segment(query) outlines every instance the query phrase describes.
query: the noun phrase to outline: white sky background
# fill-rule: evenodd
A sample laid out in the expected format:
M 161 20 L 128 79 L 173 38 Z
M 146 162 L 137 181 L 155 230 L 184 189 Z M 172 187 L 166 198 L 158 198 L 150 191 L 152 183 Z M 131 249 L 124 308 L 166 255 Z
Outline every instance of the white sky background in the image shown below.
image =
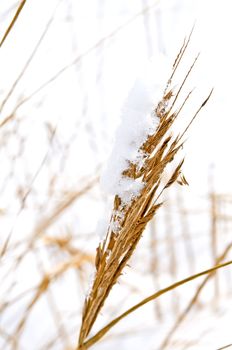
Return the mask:
M 232 28 L 230 0 L 162 0 L 158 1 L 140 0 L 109 0 L 61 1 L 54 14 L 58 0 L 28 0 L 15 26 L 0 51 L 0 105 L 16 78 L 20 73 L 49 21 L 53 15 L 53 20 L 43 41 L 36 54 L 12 95 L 0 113 L 0 121 L 7 117 L 21 100 L 30 95 L 67 66 L 71 65 L 52 82 L 17 109 L 16 117 L 20 121 L 20 133 L 27 141 L 21 162 L 15 161 L 13 175 L 8 182 L 12 156 L 17 153 L 19 145 L 14 137 L 9 138 L 7 144 L 0 150 L 1 168 L 0 174 L 1 184 L 1 212 L 7 210 L 8 215 L 1 219 L 1 227 L 7 232 L 11 229 L 20 205 L 14 194 L 20 185 L 25 192 L 47 151 L 49 144 L 44 124 L 48 122 L 51 128 L 57 126 L 56 141 L 52 147 L 53 152 L 48 157 L 47 165 L 40 174 L 34 185 L 34 193 L 45 217 L 66 192 L 79 188 L 84 180 L 92 177 L 105 162 L 112 146 L 115 130 L 119 122 L 120 108 L 135 78 L 151 57 L 157 65 L 164 59 L 171 64 L 181 45 L 184 37 L 188 35 L 195 22 L 195 29 L 182 71 L 183 75 L 196 55 L 201 52 L 200 58 L 191 76 L 188 87 L 196 87 L 192 102 L 186 110 L 193 113 L 214 86 L 214 91 L 211 99 L 189 130 L 184 152 L 185 156 L 184 173 L 190 186 L 182 192 L 189 196 L 192 203 L 209 190 L 210 165 L 214 165 L 214 185 L 217 192 L 232 194 L 231 179 L 232 175 L 231 158 L 232 140 L 231 89 L 232 73 L 231 64 L 232 60 L 231 39 Z M 72 211 L 76 222 L 67 222 L 71 226 L 78 226 L 78 230 L 88 233 L 93 231 L 103 206 L 104 194 L 97 191 L 83 201 Z M 36 223 L 40 220 L 39 209 L 33 206 L 33 197 L 28 196 L 29 204 L 17 219 L 14 230 L 13 241 L 21 238 L 17 233 L 30 234 Z M 14 12 L 15 8 L 3 15 L 16 1 L 0 0 L 0 35 L 2 35 Z M 48 179 L 54 174 L 59 174 L 55 187 L 55 196 L 49 197 L 49 186 Z M 67 160 L 62 158 L 67 144 L 72 144 Z M 14 125 L 6 125 L 3 133 L 12 132 Z M 228 333 L 224 336 L 225 344 L 230 341 Z M 97 243 L 96 239 L 89 244 L 94 249 Z M 27 270 L 32 279 L 36 278 L 33 272 Z M 94 215 L 93 220 L 89 220 L 89 211 Z M 59 227 L 66 225 L 65 216 Z M 218 346 L 223 345 L 219 336 Z M 208 342 L 204 349 L 211 349 Z M 144 297 L 149 292 L 149 287 L 144 293 Z M 128 345 L 125 341 L 124 348 L 129 349 Z M 143 13 L 142 9 L 148 7 L 147 11 Z M 25 284 L 29 281 L 25 277 Z
M 204 98 L 211 87 L 216 88 L 211 101 L 191 129 L 186 151 L 185 171 L 194 188 L 206 184 L 209 164 L 215 163 L 216 167 L 215 175 L 218 191 L 229 191 L 231 173 L 229 164 L 231 144 L 230 132 L 231 128 L 230 107 L 231 56 L 230 41 L 231 30 L 230 11 L 230 1 L 188 1 L 160 1 L 146 13 L 146 17 L 141 15 L 86 56 L 76 68 L 79 72 L 78 79 L 83 81 L 82 94 L 87 94 L 94 108 L 88 107 L 87 113 L 93 127 L 98 135 L 99 124 L 104 120 L 105 133 L 111 137 L 113 133 L 112 125 L 123 98 L 141 66 L 145 65 L 147 57 L 153 56 L 155 61 L 157 54 L 165 54 L 171 61 L 178 50 L 183 39 L 189 32 L 195 20 L 196 26 L 192 42 L 188 55 L 191 61 L 199 51 L 201 55 L 197 68 L 193 74 L 193 84 L 199 92 L 200 100 Z M 155 2 L 144 1 L 124 2 L 87 2 L 75 4 L 71 1 L 63 1 L 57 11 L 54 22 L 27 73 L 17 92 L 28 95 L 75 57 L 83 53 L 101 39 L 132 18 L 144 7 L 151 5 Z M 1 51 L 1 86 L 9 85 L 23 65 L 45 26 L 57 2 L 53 1 L 30 1 L 26 6 L 14 30 Z M 71 70 L 67 70 L 53 85 L 58 91 L 51 93 L 49 87 L 36 96 L 34 102 L 47 95 L 47 113 L 53 112 L 51 117 L 55 123 L 58 113 L 63 119 L 72 118 L 71 114 L 80 119 L 82 115 L 75 113 L 74 100 L 81 100 L 75 85 L 69 87 L 68 94 L 72 96 L 71 103 L 67 96 L 62 96 L 62 100 L 54 106 L 54 101 L 59 93 L 66 95 L 68 75 L 70 80 Z M 69 11 L 75 20 L 71 24 L 63 22 Z M 104 148 L 105 139 L 103 139 L 103 154 L 108 145 Z M 10 102 L 18 98 L 16 93 Z M 10 104 L 5 109 L 6 115 Z M 10 6 L 6 1 L 6 8 Z
M 230 191 L 230 180 L 231 176 L 230 157 L 231 141 L 230 132 L 231 128 L 230 107 L 231 58 L 230 41 L 231 30 L 230 11 L 230 1 L 188 1 L 157 1 L 157 6 L 151 1 L 133 1 L 133 5 L 129 2 L 107 2 L 87 1 L 76 4 L 71 1 L 62 1 L 46 37 L 18 89 L 3 111 L 3 117 L 7 114 L 16 99 L 22 94 L 28 95 L 35 90 L 50 77 L 79 55 L 84 53 L 102 38 L 121 26 L 140 12 L 143 7 L 151 6 L 150 10 L 123 27 L 114 35 L 87 54 L 76 67 L 78 74 L 67 93 L 67 85 L 74 71 L 69 69 L 49 87 L 43 90 L 29 103 L 25 106 L 26 110 L 34 103 L 46 96 L 46 108 L 42 109 L 44 119 L 44 112 L 50 114 L 49 119 L 56 123 L 57 118 L 61 118 L 60 127 L 68 128 L 66 121 L 74 118 L 81 120 L 81 104 L 86 96 L 89 101 L 86 113 L 95 135 L 99 160 L 104 159 L 105 151 L 109 145 L 101 133 L 107 134 L 109 142 L 111 141 L 120 106 L 137 73 L 152 55 L 159 65 L 159 54 L 164 54 L 171 63 L 184 38 L 189 32 L 195 20 L 196 26 L 188 55 L 190 62 L 199 51 L 201 56 L 197 67 L 193 74 L 192 84 L 199 93 L 199 102 L 205 97 L 211 87 L 215 88 L 211 101 L 191 129 L 186 149 L 186 163 L 184 169 L 193 189 L 200 188 L 200 193 L 207 185 L 209 164 L 215 164 L 215 180 L 218 191 Z M 15 28 L 1 51 L 1 87 L 9 86 L 23 65 L 42 32 L 55 6 L 58 1 L 30 1 L 25 7 Z M 65 22 L 65 16 L 73 16 L 73 21 L 69 23 Z M 62 99 L 57 101 L 58 94 L 62 94 Z M 10 2 L 5 2 L 7 9 Z

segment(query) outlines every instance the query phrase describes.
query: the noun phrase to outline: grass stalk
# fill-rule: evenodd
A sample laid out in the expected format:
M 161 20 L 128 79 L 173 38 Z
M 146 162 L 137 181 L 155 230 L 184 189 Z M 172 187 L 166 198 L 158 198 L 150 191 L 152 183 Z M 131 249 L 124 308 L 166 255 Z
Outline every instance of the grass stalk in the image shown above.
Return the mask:
M 12 20 L 10 23 L 10 24 L 4 34 L 2 40 L 1 38 L 0 46 L 1 48 L 3 44 L 11 31 L 15 24 L 23 8 L 27 1 L 28 0 L 21 0 L 21 1 Z
M 96 334 L 88 340 L 81 346 L 83 347 L 78 347 L 77 350 L 82 349 L 87 349 L 89 348 L 102 338 L 108 331 L 120 321 L 138 309 L 151 301 L 152 301 L 165 294 L 166 293 L 194 280 L 205 275 L 208 275 L 213 274 L 219 269 L 223 268 L 232 264 L 232 260 L 223 263 L 206 270 L 200 272 L 177 282 L 163 289 L 162 289 L 146 298 L 126 311 L 116 318 L 109 323 Z

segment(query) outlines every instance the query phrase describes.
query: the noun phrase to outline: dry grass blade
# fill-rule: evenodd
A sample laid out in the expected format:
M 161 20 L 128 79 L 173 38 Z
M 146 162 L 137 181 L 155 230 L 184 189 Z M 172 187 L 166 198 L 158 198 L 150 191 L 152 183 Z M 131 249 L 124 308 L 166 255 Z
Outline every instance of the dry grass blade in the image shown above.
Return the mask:
M 7 274 L 10 273 L 14 273 L 16 266 L 19 266 L 22 262 L 24 258 L 28 251 L 32 252 L 37 243 L 38 239 L 44 238 L 45 243 L 48 244 L 50 239 L 47 239 L 47 236 L 44 236 L 46 230 L 62 215 L 64 211 L 68 208 L 77 200 L 81 197 L 95 185 L 97 181 L 97 177 L 88 182 L 85 186 L 78 191 L 71 191 L 67 198 L 55 208 L 51 215 L 45 218 L 36 226 L 34 231 L 32 235 L 28 238 L 26 247 L 15 259 L 10 269 Z M 67 250 L 73 255 L 75 256 L 80 253 L 79 251 L 70 246 L 66 246 Z M 12 282 L 8 290 L 11 290 L 13 286 Z M 1 253 L 5 253 L 7 247 Z M 89 262 L 92 262 L 92 256 L 89 260 Z M 2 277 L 2 281 L 6 276 Z M 82 256 L 84 258 L 83 253 Z M 86 259 L 83 260 L 87 261 Z M 51 244 L 51 239 L 50 242 Z
M 51 135 L 49 147 L 39 166 L 36 171 L 27 190 L 22 199 L 21 205 L 16 215 L 16 217 L 13 225 L 4 243 L 0 253 L 0 257 L 2 258 L 5 254 L 9 244 L 10 240 L 12 236 L 18 219 L 24 208 L 26 201 L 32 190 L 33 185 L 40 173 L 43 167 L 47 160 L 48 154 L 49 154 L 51 145 L 55 136 L 56 130 L 57 130 L 55 127 Z
M 221 347 L 215 350 L 220 350 L 227 349 L 231 347 L 232 347 L 232 344 L 228 344 L 228 345 Z
M 13 18 L 4 35 L 0 43 L 0 46 L 1 48 L 6 39 L 16 22 L 24 6 L 25 5 L 27 0 L 22 0 L 19 5 L 15 14 Z
M 211 89 L 211 90 L 208 96 L 207 97 L 198 109 L 194 115 L 190 122 L 185 129 L 182 134 L 181 137 L 182 138 L 185 134 L 189 128 L 200 112 L 205 105 L 206 105 L 210 98 L 212 94 L 214 89 Z
M 213 272 L 209 273 L 198 287 L 196 291 L 186 307 L 184 309 L 178 317 L 175 323 L 171 329 L 166 336 L 162 343 L 162 344 L 161 348 L 164 349 L 168 346 L 171 340 L 171 339 L 176 331 L 182 323 L 192 308 L 196 303 L 198 299 L 201 292 L 209 280 L 215 275 L 215 271 L 211 271 Z M 226 248 L 222 254 L 217 258 L 215 264 L 216 266 L 220 264 L 226 257 L 232 247 L 232 243 L 231 242 Z
M 22 316 L 19 321 L 14 331 L 14 336 L 11 341 L 14 349 L 18 348 L 18 343 L 23 332 L 25 330 L 26 324 L 34 308 L 38 303 L 41 298 L 42 298 L 46 293 L 49 297 L 50 287 L 55 281 L 63 276 L 68 270 L 73 269 L 77 270 L 81 268 L 84 264 L 88 263 L 93 264 L 93 258 L 92 256 L 77 250 L 74 256 L 69 259 L 68 260 L 57 265 L 55 267 L 51 272 L 44 272 L 43 276 L 38 286 L 34 287 L 27 291 L 27 293 L 34 292 L 24 311 Z M 5 304 L 5 308 L 12 306 L 12 303 L 18 300 L 12 300 Z M 53 298 L 49 298 L 49 304 L 51 308 L 54 303 Z M 21 295 L 16 298 L 24 297 Z M 3 307 L 0 311 L 3 312 Z M 63 334 L 65 333 L 63 330 Z
M 86 349 L 86 340 L 99 313 L 112 288 L 117 281 L 128 261 L 132 255 L 138 243 L 147 224 L 154 216 L 156 212 L 161 205 L 158 201 L 164 190 L 179 180 L 182 184 L 187 184 L 183 175 L 180 179 L 183 160 L 177 165 L 172 175 L 166 185 L 162 185 L 167 165 L 171 163 L 184 144 L 180 141 L 188 128 L 188 125 L 181 136 L 172 137 L 171 130 L 173 125 L 177 118 L 177 114 L 172 111 L 176 106 L 180 92 L 194 66 L 196 58 L 187 72 L 176 94 L 172 91 L 171 82 L 174 74 L 172 74 L 164 91 L 163 97 L 154 109 L 154 113 L 152 117 L 159 121 L 157 129 L 153 134 L 149 135 L 138 150 L 143 159 L 143 163 L 139 165 L 136 163 L 128 162 L 128 166 L 121 174 L 122 178 L 132 182 L 140 181 L 143 185 L 137 196 L 133 194 L 130 201 L 126 203 L 120 195 L 115 196 L 113 211 L 107 234 L 105 240 L 97 247 L 96 262 L 96 272 L 93 284 L 90 293 L 86 298 L 82 316 L 82 323 L 79 338 L 78 349 Z M 207 98 L 202 104 L 190 122 L 190 125 L 211 95 L 212 91 Z M 179 65 L 183 55 L 179 54 L 179 57 L 175 62 L 173 69 L 176 71 L 176 65 Z M 180 51 L 185 51 L 189 43 L 188 39 Z M 180 104 L 182 109 L 189 96 Z
M 70 258 L 66 261 L 56 266 L 54 270 L 50 272 L 44 272 L 44 275 L 39 284 L 24 291 L 13 298 L 8 300 L 2 304 L 0 308 L 0 312 L 2 313 L 9 307 L 16 303 L 25 296 L 33 292 L 37 295 L 39 290 L 43 289 L 43 290 L 47 289 L 40 287 L 49 284 L 45 281 L 50 281 L 49 283 L 55 280 L 63 275 L 67 271 L 70 269 L 79 269 L 85 264 L 94 264 L 94 257 L 77 249 L 66 244 L 59 239 L 52 237 L 44 237 L 44 241 L 46 245 L 56 245 L 54 244 L 61 245 L 61 249 L 65 249 L 71 254 Z M 38 297 L 33 297 L 33 301 L 34 299 L 38 300 Z M 62 246 L 65 244 L 65 247 Z
M 30 65 L 37 53 L 40 47 L 50 28 L 54 20 L 55 14 L 58 8 L 59 4 L 59 1 L 53 12 L 49 20 L 46 25 L 44 30 L 41 35 L 32 52 L 26 62 L 22 70 L 19 75 L 14 82 L 2 102 L 0 108 L 0 112 L 1 112 L 15 90 L 17 86 L 25 74 Z M 1 121 L 0 126 L 1 127 L 3 126 L 11 120 L 15 116 L 16 108 L 12 113 L 3 120 Z
M 223 268 L 232 264 L 232 260 L 227 262 L 223 263 L 206 270 L 198 273 L 194 275 L 190 276 L 171 285 L 159 291 L 144 299 L 140 302 L 132 307 L 116 318 L 99 331 L 99 332 L 84 343 L 82 349 L 87 349 L 93 345 L 99 340 L 115 325 L 121 320 L 126 317 L 132 313 L 136 310 L 148 303 L 156 299 L 162 295 L 176 288 L 194 280 L 205 275 L 208 275 L 214 273 L 219 269 Z
M 9 117 L 9 118 L 23 105 L 32 98 L 39 93 L 45 88 L 54 82 L 68 70 L 79 63 L 79 62 L 100 47 L 119 33 L 128 26 L 135 21 L 141 16 L 147 13 L 153 9 L 158 3 L 161 0 L 156 0 L 156 1 L 149 6 L 148 6 L 144 8 L 115 29 L 111 32 L 97 41 L 94 45 L 90 47 L 85 51 L 68 64 L 62 68 L 45 82 L 41 85 L 29 95 L 20 100 Z
M 181 48 L 173 64 L 173 72 L 170 78 L 171 79 L 172 79 L 182 59 L 184 55 L 186 50 L 187 50 L 189 44 L 194 30 L 195 25 L 193 25 L 192 29 L 187 39 L 185 37 L 185 39 Z M 170 80 L 169 81 L 170 83 Z
M 51 215 L 46 218 L 40 223 L 38 225 L 35 230 L 35 236 L 39 236 L 46 231 L 46 229 L 52 225 L 56 220 L 58 218 L 71 206 L 73 205 L 73 204 L 77 199 L 85 194 L 91 189 L 95 186 L 98 181 L 98 177 L 91 179 L 83 188 L 78 191 L 74 191 L 70 192 L 63 201 L 59 204 L 57 206 L 51 214 Z

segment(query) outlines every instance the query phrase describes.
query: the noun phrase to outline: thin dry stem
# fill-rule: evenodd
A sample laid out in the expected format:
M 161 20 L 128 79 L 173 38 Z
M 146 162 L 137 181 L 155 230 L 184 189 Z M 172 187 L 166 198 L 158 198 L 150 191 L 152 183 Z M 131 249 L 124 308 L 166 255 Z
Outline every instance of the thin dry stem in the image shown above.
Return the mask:
M 6 39 L 16 22 L 23 8 L 26 3 L 27 0 L 22 0 L 20 3 L 14 16 L 3 37 L 0 43 L 0 46 L 1 48 Z
M 215 271 L 211 271 L 213 272 L 209 273 L 198 287 L 195 292 L 193 296 L 187 305 L 178 317 L 175 323 L 166 336 L 162 343 L 161 348 L 164 349 L 168 346 L 176 331 L 182 323 L 192 308 L 196 303 L 198 299 L 200 294 L 205 286 L 212 277 L 215 276 Z M 226 257 L 232 247 L 232 243 L 227 246 L 222 254 L 215 260 L 215 264 L 216 266 L 220 264 Z
M 7 122 L 12 119 L 18 109 L 23 105 L 30 100 L 44 89 L 55 81 L 61 76 L 68 70 L 72 67 L 78 64 L 83 59 L 100 47 L 107 41 L 111 39 L 132 23 L 138 18 L 148 12 L 152 10 L 157 4 L 160 0 L 156 0 L 153 4 L 144 8 L 129 19 L 119 26 L 114 30 L 99 40 L 92 46 L 85 51 L 68 64 L 62 68 L 45 82 L 27 96 L 21 99 L 10 114 L 3 122 Z
M 114 326 L 120 321 L 132 313 L 136 310 L 148 303 L 156 299 L 162 295 L 183 285 L 187 283 L 205 275 L 213 274 L 219 269 L 223 268 L 232 264 L 232 263 L 231 259 L 230 261 L 220 264 L 211 268 L 188 277 L 173 284 L 159 291 L 144 299 L 140 302 L 129 309 L 109 323 L 96 334 L 84 343 L 82 347 L 76 349 L 87 349 L 93 345 L 98 341 Z

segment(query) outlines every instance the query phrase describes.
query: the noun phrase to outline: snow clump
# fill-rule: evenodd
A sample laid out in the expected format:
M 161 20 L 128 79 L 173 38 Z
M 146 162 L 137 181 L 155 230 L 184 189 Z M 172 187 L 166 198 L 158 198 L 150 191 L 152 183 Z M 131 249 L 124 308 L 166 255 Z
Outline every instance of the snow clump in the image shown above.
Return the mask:
M 158 71 L 154 68 L 158 65 L 151 62 L 136 80 L 121 110 L 121 122 L 116 133 L 115 142 L 111 154 L 100 181 L 102 189 L 109 194 L 119 196 L 123 204 L 128 205 L 134 198 L 138 197 L 144 185 L 140 178 L 134 179 L 123 174 L 130 164 L 134 164 L 137 171 L 141 169 L 146 158 L 146 154 L 143 153 L 140 148 L 150 135 L 154 134 L 159 123 L 159 119 L 155 113 L 155 109 L 162 97 L 167 78 L 162 69 Z

